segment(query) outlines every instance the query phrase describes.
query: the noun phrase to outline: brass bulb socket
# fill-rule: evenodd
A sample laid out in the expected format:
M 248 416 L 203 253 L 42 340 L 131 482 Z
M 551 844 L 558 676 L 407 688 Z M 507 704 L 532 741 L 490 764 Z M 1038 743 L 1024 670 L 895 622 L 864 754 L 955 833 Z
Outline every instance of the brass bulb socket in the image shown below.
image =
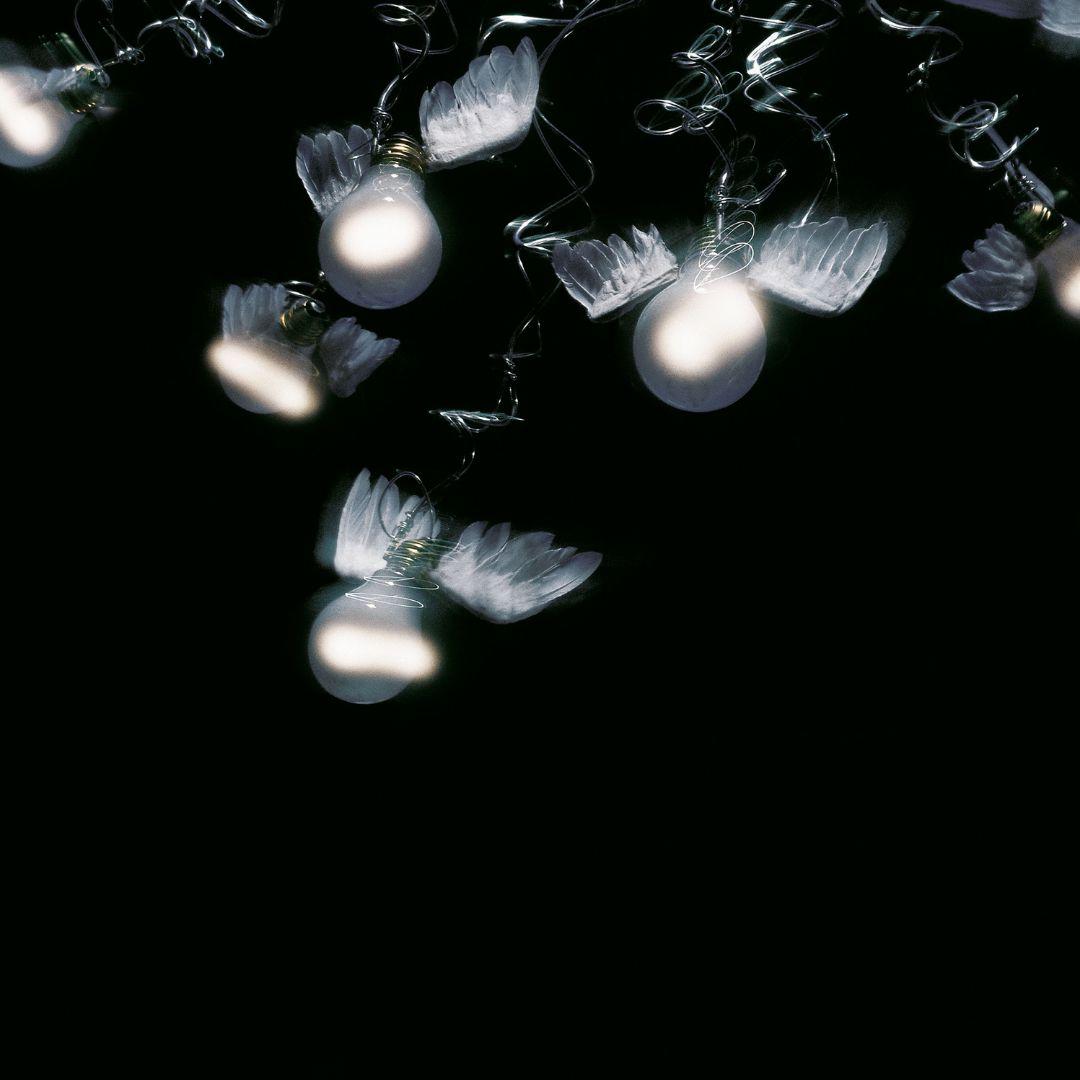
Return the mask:
M 426 169 L 426 157 L 422 146 L 418 141 L 403 133 L 396 133 L 387 137 L 380 145 L 373 158 L 373 164 L 380 165 L 386 164 L 400 166 L 423 176 Z
M 1013 229 L 1029 247 L 1038 250 L 1044 249 L 1061 235 L 1067 227 L 1067 220 L 1060 212 L 1038 200 L 1019 205 L 1014 212 L 1012 225 Z
M 316 345 L 329 327 L 331 321 L 323 304 L 316 300 L 308 299 L 292 303 L 281 315 L 279 321 L 282 331 L 291 343 L 304 347 Z

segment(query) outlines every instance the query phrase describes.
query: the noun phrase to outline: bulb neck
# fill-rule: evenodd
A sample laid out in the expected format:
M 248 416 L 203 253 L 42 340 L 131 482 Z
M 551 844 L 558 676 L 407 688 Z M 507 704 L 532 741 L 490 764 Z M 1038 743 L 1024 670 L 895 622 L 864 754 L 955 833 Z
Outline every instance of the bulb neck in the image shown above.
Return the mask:
M 298 299 L 289 305 L 281 315 L 279 321 L 282 330 L 288 340 L 296 345 L 304 347 L 316 345 L 329 327 L 330 319 L 323 304 L 317 299 Z
M 56 95 L 57 99 L 68 112 L 77 115 L 84 115 L 98 108 L 102 99 L 101 73 L 99 68 L 91 63 L 67 32 L 55 35 L 44 47 L 57 67 L 68 68 L 69 76 L 65 85 Z
M 403 133 L 396 133 L 387 137 L 380 145 L 374 155 L 372 163 L 376 165 L 395 165 L 409 170 L 420 176 L 424 175 L 426 168 L 426 157 L 423 149 L 418 141 Z
M 1063 214 L 1039 200 L 1035 200 L 1018 205 L 1014 212 L 1012 225 L 1013 229 L 1029 247 L 1037 251 L 1044 249 L 1061 236 L 1068 226 L 1068 221 Z

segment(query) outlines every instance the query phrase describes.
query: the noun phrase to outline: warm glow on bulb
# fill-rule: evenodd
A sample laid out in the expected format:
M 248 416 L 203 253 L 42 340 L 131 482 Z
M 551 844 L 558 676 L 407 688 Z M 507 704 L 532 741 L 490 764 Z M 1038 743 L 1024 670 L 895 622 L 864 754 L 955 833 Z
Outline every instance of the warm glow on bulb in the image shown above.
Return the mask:
M 322 660 L 336 672 L 358 675 L 376 675 L 412 679 L 430 676 L 436 670 L 437 660 L 434 650 L 423 638 L 416 634 L 380 630 L 346 623 L 330 623 L 322 628 L 316 640 L 315 646 Z
M 438 668 L 438 653 L 420 631 L 420 608 L 399 606 L 401 598 L 387 595 L 388 586 L 375 579 L 328 604 L 316 619 L 309 638 L 308 653 L 312 672 L 326 691 L 343 701 L 355 704 L 377 704 L 396 696 L 415 680 L 430 677 Z
M 360 206 L 352 213 L 344 216 L 333 236 L 334 249 L 343 264 L 358 271 L 377 273 L 417 257 L 422 251 L 427 235 L 415 212 L 390 200 L 381 200 Z
M 1036 261 L 1046 273 L 1058 304 L 1064 312 L 1073 318 L 1080 319 L 1080 224 L 1067 218 L 1064 232 L 1041 252 Z
M 442 238 L 435 221 L 425 202 L 423 178 L 407 168 L 393 165 L 375 165 L 368 171 L 360 185 L 337 206 L 324 221 L 319 240 L 319 261 L 331 287 L 346 300 L 368 309 L 396 308 L 416 298 L 432 283 L 442 258 Z
M 28 167 L 41 164 L 53 157 L 63 144 L 74 121 L 54 99 L 41 96 L 32 76 L 27 72 L 14 68 L 0 70 L 0 162 L 14 167 Z
M 686 276 L 653 299 L 642 314 L 635 331 L 633 349 L 638 372 L 650 390 L 667 403 L 687 411 L 710 411 L 728 406 L 746 393 L 757 379 L 764 361 L 766 341 L 760 316 L 741 281 L 720 280 L 703 291 L 695 290 L 692 275 Z
M 1062 305 L 1071 316 L 1080 318 L 1080 263 L 1073 268 L 1071 273 L 1063 283 L 1059 291 L 1059 298 Z
M 230 400 L 251 412 L 274 413 L 290 419 L 299 420 L 312 416 L 320 407 L 322 396 L 315 370 L 306 358 L 260 341 L 222 338 L 213 343 L 208 352 L 208 360 L 211 368 L 221 380 Z

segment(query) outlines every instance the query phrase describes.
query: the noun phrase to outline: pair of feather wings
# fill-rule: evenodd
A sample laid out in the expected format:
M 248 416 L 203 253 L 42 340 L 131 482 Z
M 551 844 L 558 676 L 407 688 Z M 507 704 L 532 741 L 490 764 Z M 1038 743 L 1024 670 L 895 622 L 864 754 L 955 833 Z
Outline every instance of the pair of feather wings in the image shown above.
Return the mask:
M 581 585 L 600 565 L 601 555 L 594 552 L 579 552 L 574 548 L 553 546 L 553 534 L 542 532 L 513 534 L 508 523 L 490 526 L 479 520 L 464 529 L 455 546 L 428 575 L 466 610 L 495 623 L 512 623 L 531 616 Z M 422 508 L 420 497 L 413 495 L 402 501 L 398 487 L 383 476 L 374 479 L 366 468 L 353 483 L 341 514 L 333 563 L 334 570 L 344 578 L 366 580 L 386 568 L 386 555 L 391 536 L 406 519 L 411 523 L 403 539 L 437 538 L 441 533 L 441 524 L 431 508 Z

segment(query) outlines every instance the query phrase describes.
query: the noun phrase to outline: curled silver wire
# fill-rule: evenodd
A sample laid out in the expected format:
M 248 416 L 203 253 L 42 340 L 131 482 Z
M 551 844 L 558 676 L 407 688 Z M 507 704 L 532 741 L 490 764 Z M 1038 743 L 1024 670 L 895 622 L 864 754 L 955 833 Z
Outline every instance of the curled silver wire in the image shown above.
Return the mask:
M 112 84 L 108 68 L 127 63 L 140 63 L 146 58 L 142 47 L 146 41 L 162 32 L 172 35 L 184 54 L 190 58 L 210 60 L 224 56 L 224 50 L 217 45 L 203 21 L 206 16 L 212 16 L 229 29 L 247 38 L 263 38 L 279 24 L 285 0 L 276 0 L 272 17 L 264 19 L 238 0 L 184 0 L 179 7 L 171 3 L 172 14 L 148 23 L 136 32 L 133 44 L 127 40 L 118 26 L 114 14 L 114 0 L 98 0 L 102 16 L 97 27 L 111 44 L 114 55 L 103 61 L 87 35 L 80 18 L 85 0 L 76 0 L 73 13 L 73 21 L 76 32 L 94 69 L 96 82 L 104 88 Z
M 745 81 L 742 69 L 724 70 L 723 64 L 734 55 L 745 0 L 711 0 L 709 7 L 718 21 L 705 29 L 686 50 L 673 54 L 672 62 L 685 72 L 664 97 L 646 99 L 636 106 L 634 116 L 638 128 L 647 135 L 666 136 L 682 133 L 707 135 L 720 150 L 721 144 L 710 130 L 722 119 L 733 132 L 734 124 L 726 112 Z
M 688 49 L 673 54 L 672 61 L 685 73 L 664 97 L 649 98 L 635 106 L 634 121 L 643 133 L 658 136 L 685 134 L 703 136 L 710 142 L 716 155 L 706 185 L 705 198 L 710 210 L 690 252 L 697 257 L 695 289 L 706 291 L 715 281 L 747 270 L 754 256 L 753 242 L 756 228 L 756 207 L 768 198 L 787 173 L 779 162 L 770 163 L 768 176 L 760 184 L 757 180 L 759 165 L 753 154 L 754 139 L 738 135 L 729 111 L 741 91 L 752 103 L 756 100 L 749 92 L 755 84 L 797 65 L 777 68 L 778 58 L 768 56 L 758 66 L 764 70 L 764 76 L 747 62 L 745 72 L 741 61 L 733 67 L 738 51 L 738 40 L 744 21 L 784 28 L 793 20 L 781 19 L 784 9 L 768 20 L 750 17 L 745 12 L 747 0 L 711 0 L 708 8 L 717 20 L 700 34 Z M 770 96 L 786 88 L 774 88 Z M 776 106 L 767 111 L 785 111 Z
M 451 559 L 458 542 L 432 536 L 422 537 L 408 537 L 414 522 L 421 513 L 430 513 L 432 525 L 437 520 L 433 498 L 436 489 L 428 490 L 421 477 L 415 472 L 399 471 L 383 491 L 376 509 L 379 522 L 389 542 L 384 556 L 384 566 L 364 580 L 361 589 L 346 594 L 351 598 L 374 604 L 415 609 L 426 606 L 419 598 L 402 594 L 408 592 L 435 592 L 440 586 L 429 578 L 430 571 L 444 559 Z M 391 528 L 387 524 L 384 505 L 389 494 L 403 479 L 410 479 L 420 487 L 422 497 L 416 506 Z M 371 584 L 390 591 L 384 593 L 366 591 Z
M 800 103 L 798 90 L 777 81 L 816 59 L 824 50 L 826 37 L 843 19 L 843 10 L 839 0 L 808 0 L 801 4 L 786 2 L 770 17 L 759 17 L 744 13 L 741 19 L 772 31 L 746 55 L 746 78 L 742 94 L 755 111 L 791 117 L 800 121 L 810 130 L 812 140 L 823 148 L 827 161 L 827 177 L 805 211 L 801 221 L 806 222 L 819 202 L 831 188 L 838 205 L 839 180 L 836 155 L 831 142 L 831 131 L 847 114 L 841 113 L 824 123 Z
M 976 170 L 983 171 L 1005 170 L 1005 176 L 1019 183 L 1023 174 L 1016 157 L 1021 147 L 1038 132 L 1037 126 L 1025 135 L 1006 142 L 994 131 L 995 127 L 1008 113 L 1018 99 L 1016 95 L 1001 105 L 988 100 L 977 101 L 948 113 L 936 101 L 931 86 L 934 69 L 956 58 L 963 50 L 963 40 L 952 30 L 932 22 L 938 13 L 933 11 L 922 23 L 911 23 L 889 13 L 878 0 L 866 0 L 866 8 L 885 28 L 901 33 L 910 38 L 925 38 L 929 45 L 929 55 L 909 73 L 913 81 L 911 88 L 919 93 L 930 116 L 948 138 L 951 150 L 957 158 Z M 985 136 L 994 148 L 994 153 L 984 157 L 975 153 L 974 146 Z
M 546 154 L 568 187 L 565 193 L 539 210 L 512 220 L 503 229 L 513 246 L 514 262 L 533 301 L 528 311 L 512 332 L 505 350 L 490 356 L 499 363 L 499 392 L 493 410 L 433 410 L 464 442 L 463 458 L 457 470 L 440 484 L 440 488 L 463 477 L 476 459 L 475 440 L 481 433 L 521 421 L 518 387 L 520 363 L 538 359 L 543 349 L 541 314 L 560 288 L 558 281 L 541 293 L 537 289 L 524 258 L 528 253 L 548 260 L 555 245 L 591 231 L 594 220 L 586 195 L 595 180 L 595 166 L 585 149 L 560 128 L 538 103 L 533 115 L 533 128 Z M 564 2 L 556 3 L 559 16 L 498 15 L 487 22 L 478 38 L 478 54 L 499 30 L 553 29 L 558 31 L 537 59 L 541 76 L 558 46 L 584 24 L 639 6 L 643 0 L 588 0 L 575 13 L 569 13 Z M 581 210 L 581 219 L 558 228 L 552 218 L 575 205 Z
M 445 0 L 435 0 L 430 3 L 406 3 L 380 2 L 373 5 L 373 14 L 382 25 L 397 30 L 412 30 L 417 36 L 416 44 L 394 38 L 392 47 L 398 70 L 381 93 L 372 114 L 373 148 L 377 150 L 382 139 L 390 133 L 393 124 L 392 111 L 404 84 L 430 56 L 444 55 L 456 48 L 459 40 L 456 24 Z M 434 46 L 431 22 L 440 13 L 448 26 L 449 40 L 446 45 Z M 367 153 L 371 148 L 365 145 L 358 153 Z

